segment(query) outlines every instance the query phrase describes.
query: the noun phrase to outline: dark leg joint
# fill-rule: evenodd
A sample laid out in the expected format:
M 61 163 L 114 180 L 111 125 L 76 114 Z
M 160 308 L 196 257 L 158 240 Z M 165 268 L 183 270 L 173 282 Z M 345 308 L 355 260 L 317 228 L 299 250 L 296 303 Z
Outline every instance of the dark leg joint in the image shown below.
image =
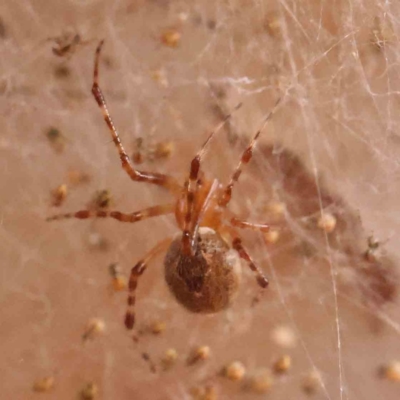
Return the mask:
M 125 324 L 126 328 L 130 330 L 133 329 L 135 322 L 135 318 L 134 314 L 128 312 L 125 317 Z
M 190 176 L 190 180 L 196 180 L 199 172 L 200 166 L 200 156 L 198 155 L 192 160 L 191 165 Z
M 257 279 L 258 284 L 264 289 L 264 288 L 268 287 L 269 283 L 266 277 L 262 276 L 258 276 Z

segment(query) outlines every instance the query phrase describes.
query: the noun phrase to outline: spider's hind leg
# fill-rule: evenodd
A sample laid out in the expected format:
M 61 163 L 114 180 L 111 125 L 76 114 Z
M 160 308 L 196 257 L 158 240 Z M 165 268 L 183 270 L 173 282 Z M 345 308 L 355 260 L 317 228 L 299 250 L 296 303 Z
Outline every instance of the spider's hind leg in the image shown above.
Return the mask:
M 257 283 L 258 283 L 260 287 L 265 288 L 268 286 L 269 282 L 261 270 L 254 262 L 251 257 L 243 246 L 241 238 L 237 236 L 233 239 L 232 244 L 232 246 L 238 253 L 240 257 L 241 258 L 245 260 L 250 268 L 256 276 Z
M 256 264 L 251 257 L 243 245 L 241 237 L 239 235 L 233 227 L 224 225 L 221 229 L 222 234 L 226 233 L 230 237 L 232 241 L 232 248 L 238 252 L 240 258 L 246 261 L 250 269 L 255 273 L 257 282 L 261 288 L 265 288 L 269 285 L 269 281 L 262 271 Z

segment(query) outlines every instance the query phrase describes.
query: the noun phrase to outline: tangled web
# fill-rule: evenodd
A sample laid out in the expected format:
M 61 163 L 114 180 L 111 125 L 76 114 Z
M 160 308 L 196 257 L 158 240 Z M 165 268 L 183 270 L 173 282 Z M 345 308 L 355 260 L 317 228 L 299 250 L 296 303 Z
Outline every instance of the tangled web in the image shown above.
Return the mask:
M 6 2 L 0 6 L 0 74 L 1 136 L 1 270 L 0 291 L 2 392 L 5 398 L 37 398 L 37 392 L 52 391 L 57 398 L 152 399 L 251 399 L 268 392 L 268 398 L 373 399 L 398 399 L 400 372 L 399 268 L 398 264 L 399 196 L 398 69 L 399 6 L 395 3 L 341 2 L 230 1 L 116 0 L 50 2 Z M 108 221 L 66 221 L 48 224 L 46 216 L 93 207 L 131 212 L 168 201 L 168 193 L 159 188 L 129 181 L 122 169 L 103 119 L 90 93 L 95 46 L 105 38 L 100 81 L 122 141 L 139 168 L 171 174 L 184 181 L 192 158 L 210 131 L 239 103 L 243 103 L 215 138 L 204 159 L 204 173 L 226 183 L 245 147 L 279 97 L 283 100 L 264 129 L 253 158 L 235 188 L 232 209 L 245 219 L 272 225 L 269 233 L 243 232 L 245 246 L 271 281 L 268 290 L 260 291 L 250 271 L 243 267 L 240 293 L 230 309 L 213 315 L 193 315 L 184 310 L 172 297 L 165 282 L 162 257 L 153 260 L 140 284 L 137 299 L 138 326 L 134 338 L 123 327 L 126 279 L 132 266 L 158 241 L 179 231 L 172 217 L 161 217 L 131 225 Z

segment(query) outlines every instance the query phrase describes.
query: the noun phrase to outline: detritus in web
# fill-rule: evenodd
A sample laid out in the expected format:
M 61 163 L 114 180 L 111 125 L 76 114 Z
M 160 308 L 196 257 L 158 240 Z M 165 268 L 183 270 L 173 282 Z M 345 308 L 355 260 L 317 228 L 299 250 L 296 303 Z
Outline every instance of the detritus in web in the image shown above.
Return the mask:
M 399 270 L 399 131 L 399 4 L 385 2 L 224 1 L 120 0 L 65 1 L 61 2 L 3 2 L 0 6 L 0 194 L 0 290 L 2 395 L 6 398 L 36 399 L 40 397 L 108 399 L 253 399 L 267 394 L 269 398 L 367 399 L 398 399 L 400 369 Z M 122 140 L 138 168 L 174 174 L 182 184 L 191 159 L 211 130 L 240 103 L 244 103 L 216 138 L 203 162 L 206 175 L 227 182 L 243 151 L 280 95 L 283 102 L 265 128 L 253 157 L 234 190 L 232 209 L 244 219 L 272 226 L 268 232 L 245 232 L 243 242 L 270 282 L 268 290 L 261 291 L 244 264 L 238 297 L 227 310 L 208 316 L 190 314 L 171 295 L 163 277 L 163 258 L 153 260 L 137 291 L 138 327 L 134 341 L 123 325 L 129 271 L 154 243 L 177 232 L 173 218 L 161 218 L 132 225 L 103 220 L 45 222 L 51 214 L 85 209 L 133 211 L 170 200 L 164 190 L 128 181 L 91 91 L 94 51 L 101 38 L 106 40 L 101 67 L 101 85 Z

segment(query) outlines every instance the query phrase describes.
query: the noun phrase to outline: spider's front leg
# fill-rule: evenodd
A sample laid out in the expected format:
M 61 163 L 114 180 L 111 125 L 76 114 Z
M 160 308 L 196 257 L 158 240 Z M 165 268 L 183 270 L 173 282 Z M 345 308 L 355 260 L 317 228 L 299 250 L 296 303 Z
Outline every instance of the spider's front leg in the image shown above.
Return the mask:
M 213 129 L 200 149 L 191 161 L 189 177 L 185 185 L 186 205 L 184 216 L 184 220 L 182 238 L 182 249 L 184 254 L 188 256 L 193 256 L 193 249 L 195 233 L 198 221 L 196 221 L 196 217 L 194 214 L 194 209 L 195 197 L 198 187 L 201 162 L 202 159 L 205 154 L 207 147 L 213 137 L 224 125 L 232 116 L 233 112 L 239 109 L 242 105 L 240 102 L 233 110 L 233 111 L 224 118 L 215 129 Z
M 135 181 L 151 183 L 159 186 L 163 186 L 175 194 L 180 191 L 180 184 L 172 177 L 164 174 L 140 171 L 135 169 L 123 146 L 118 133 L 109 113 L 105 98 L 100 87 L 98 82 L 99 74 L 99 62 L 101 50 L 105 40 L 101 41 L 96 50 L 93 81 L 92 89 L 92 93 L 97 103 L 101 110 L 104 119 L 110 131 L 114 143 L 119 153 L 123 169 L 127 172 L 131 179 Z

